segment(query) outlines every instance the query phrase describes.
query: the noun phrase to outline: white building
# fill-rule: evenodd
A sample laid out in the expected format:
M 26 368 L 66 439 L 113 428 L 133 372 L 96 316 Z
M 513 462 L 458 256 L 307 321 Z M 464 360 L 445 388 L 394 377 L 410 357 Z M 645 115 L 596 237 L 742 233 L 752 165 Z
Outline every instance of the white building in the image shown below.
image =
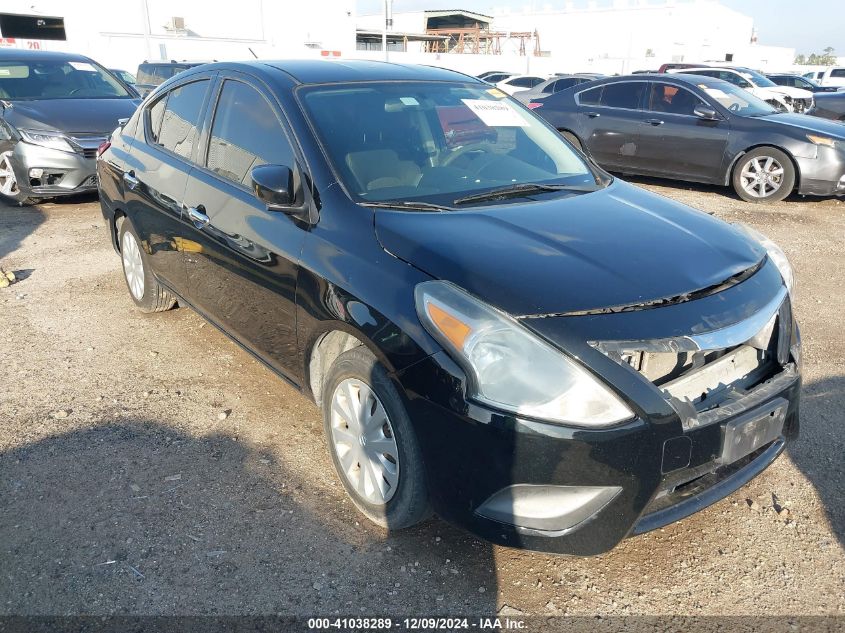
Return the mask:
M 242 0 L 226 5 L 202 0 L 88 0 L 78 1 L 56 0 L 3 0 L 0 13 L 62 18 L 66 40 L 14 37 L 10 43 L 10 33 L 0 32 L 0 45 L 27 48 L 70 51 L 90 56 L 104 65 L 134 71 L 144 59 L 211 60 L 238 60 L 264 58 L 336 57 L 355 50 L 355 0 L 320 0 L 316 2 L 289 2 L 282 0 Z
M 557 2 L 555 6 L 548 4 L 542 9 L 500 10 L 489 16 L 463 11 L 451 12 L 465 15 L 465 25 L 485 22 L 489 31 L 503 33 L 536 33 L 536 37 L 499 38 L 500 55 L 439 54 L 439 63 L 473 72 L 492 69 L 540 72 L 584 72 L 625 73 L 637 70 L 657 69 L 664 62 L 727 62 L 759 68 L 792 67 L 795 49 L 756 45 L 753 19 L 712 0 L 616 0 L 608 8 L 589 1 L 586 8 L 576 8 L 574 2 Z M 415 33 L 424 33 L 441 24 L 446 11 L 421 11 L 393 14 L 394 30 Z M 382 15 L 358 16 L 356 23 L 359 29 L 380 29 L 384 23 Z M 426 44 L 409 41 L 407 48 L 409 53 L 421 54 Z M 520 54 L 519 47 L 525 47 L 527 54 Z M 451 57 L 463 57 L 463 62 L 457 62 Z

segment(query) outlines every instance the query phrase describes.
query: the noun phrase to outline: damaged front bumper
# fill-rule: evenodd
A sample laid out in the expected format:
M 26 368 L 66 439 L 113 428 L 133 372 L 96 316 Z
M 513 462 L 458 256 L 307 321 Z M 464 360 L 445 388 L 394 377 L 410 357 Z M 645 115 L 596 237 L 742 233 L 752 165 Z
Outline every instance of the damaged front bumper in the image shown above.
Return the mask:
M 495 411 L 466 399 L 466 377 L 444 352 L 438 353 L 399 374 L 422 447 L 435 509 L 443 517 L 499 545 L 576 555 L 591 555 L 606 552 L 627 536 L 642 533 L 683 518 L 730 494 L 772 463 L 798 431 L 800 391 L 800 340 L 787 293 L 776 267 L 768 261 L 753 276 L 719 293 L 675 305 L 622 313 L 522 319 L 525 325 L 569 352 L 616 391 L 637 415 L 632 421 L 607 429 L 574 428 Z M 675 362 L 666 364 L 660 354 L 675 354 Z
M 19 189 L 26 197 L 43 198 L 65 196 L 97 191 L 96 161 L 95 156 L 97 139 L 88 142 L 79 152 L 68 152 L 23 142 L 16 143 L 13 151 L 12 163 Z

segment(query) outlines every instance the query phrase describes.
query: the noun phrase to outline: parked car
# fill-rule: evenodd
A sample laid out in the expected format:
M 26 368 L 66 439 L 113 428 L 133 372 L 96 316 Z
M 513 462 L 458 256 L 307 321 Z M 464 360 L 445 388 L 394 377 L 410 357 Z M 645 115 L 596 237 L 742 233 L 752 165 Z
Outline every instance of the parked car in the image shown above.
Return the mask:
M 838 92 L 818 94 L 817 93 L 814 106 L 806 114 L 841 122 L 845 122 L 845 91 L 838 91 Z
M 672 70 L 677 70 L 693 68 L 699 68 L 708 67 L 708 64 L 694 63 L 665 63 L 660 66 L 657 73 L 664 73 L 668 72 Z
M 98 146 L 105 141 L 119 119 L 131 116 L 139 102 L 127 88 L 104 68 L 89 58 L 75 54 L 0 48 L 0 195 L 21 204 L 32 204 L 40 199 L 96 191 L 95 158 Z
M 163 82 L 181 72 L 197 66 L 206 62 L 177 62 L 175 59 L 170 61 L 146 61 L 139 65 L 135 87 L 142 97 L 146 97 L 150 92 Z
M 612 78 L 573 88 L 547 97 L 535 111 L 605 168 L 614 171 L 731 186 L 742 199 L 752 202 L 769 202 L 783 199 L 794 190 L 803 195 L 831 195 L 845 193 L 845 126 L 793 113 L 782 113 L 738 86 L 711 77 L 680 74 Z
M 786 73 L 779 73 L 777 74 L 766 74 L 768 79 L 781 86 L 787 86 L 807 90 L 814 93 L 825 92 L 834 92 L 839 89 L 834 86 L 822 86 L 813 80 L 796 74 Z
M 363 515 L 393 530 L 412 525 L 434 509 L 441 517 L 502 545 L 582 555 L 608 551 L 623 538 L 676 521 L 729 494 L 769 465 L 799 429 L 800 339 L 790 306 L 792 271 L 782 251 L 764 237 L 611 177 L 565 143 L 552 127 L 482 82 L 445 69 L 374 63 L 302 61 L 215 64 L 187 71 L 166 82 L 112 138 L 99 160 L 102 210 L 133 301 L 145 313 L 189 305 L 322 407 L 329 454 L 345 490 Z M 459 110 L 490 134 L 482 141 L 456 145 L 439 109 Z
M 551 94 L 579 84 L 591 81 L 591 78 L 573 75 L 563 76 L 557 75 L 549 79 L 540 83 L 529 89 L 516 92 L 513 96 L 519 101 L 526 104 L 535 99 L 541 99 Z
M 745 68 L 738 67 L 736 68 L 697 68 L 666 71 L 670 73 L 682 73 L 692 75 L 698 75 L 717 78 L 726 81 L 746 90 L 775 107 L 785 111 L 801 113 L 812 107 L 813 99 L 813 92 L 785 86 L 779 86 L 758 72 Z
M 485 80 L 489 77 L 496 75 L 511 75 L 514 73 L 508 73 L 504 71 L 487 71 L 477 76 L 478 79 Z
M 499 73 L 486 74 L 488 75 L 481 79 L 490 84 L 494 85 L 511 77 L 515 77 L 517 75 L 516 73 L 503 72 Z
M 136 77 L 129 72 L 125 70 L 111 68 L 110 71 L 115 75 L 122 81 L 131 87 L 135 88 L 136 82 Z
M 545 82 L 548 78 L 532 75 L 514 75 L 495 84 L 497 88 L 510 95 L 512 95 L 518 92 L 530 89 L 539 84 Z
M 824 70 L 805 74 L 804 77 L 813 79 L 823 86 L 828 86 L 840 88 L 845 86 L 845 67 L 831 67 Z

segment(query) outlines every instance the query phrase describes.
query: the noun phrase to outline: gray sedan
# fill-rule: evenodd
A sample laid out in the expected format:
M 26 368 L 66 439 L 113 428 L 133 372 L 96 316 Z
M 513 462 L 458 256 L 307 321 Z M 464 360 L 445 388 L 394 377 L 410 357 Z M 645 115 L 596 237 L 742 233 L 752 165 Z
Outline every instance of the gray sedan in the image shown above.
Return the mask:
M 518 92 L 512 96 L 526 105 L 535 99 L 541 99 L 555 93 L 592 80 L 591 78 L 573 75 L 554 76 L 553 77 L 527 90 Z
M 815 95 L 815 101 L 814 105 L 806 114 L 841 122 L 845 122 L 845 90 L 841 90 L 836 92 L 819 93 Z
M 140 102 L 123 84 L 101 66 L 87 57 L 64 53 L 18 50 L 0 50 L 0 194 L 20 204 L 29 204 L 45 198 L 97 191 L 97 183 L 95 161 L 98 150 L 117 126 L 119 119 L 130 117 Z
M 602 166 L 612 171 L 731 186 L 742 199 L 752 202 L 769 202 L 783 199 L 795 190 L 802 195 L 845 195 L 845 125 L 802 114 L 783 113 L 746 91 L 725 81 L 704 76 L 677 74 L 655 74 L 610 78 L 571 88 L 535 102 L 534 112 L 542 116 L 569 140 L 589 154 Z

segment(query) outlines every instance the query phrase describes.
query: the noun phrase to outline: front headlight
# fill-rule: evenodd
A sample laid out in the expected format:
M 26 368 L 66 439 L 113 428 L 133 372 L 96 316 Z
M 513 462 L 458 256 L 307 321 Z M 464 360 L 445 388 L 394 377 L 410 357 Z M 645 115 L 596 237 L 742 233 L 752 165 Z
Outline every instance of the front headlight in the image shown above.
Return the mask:
M 56 131 L 30 130 L 21 129 L 19 131 L 24 141 L 28 143 L 52 149 L 69 152 L 75 151 L 68 141 L 66 136 L 60 132 Z
M 738 223 L 734 225 L 752 239 L 756 241 L 765 248 L 768 256 L 778 268 L 788 292 L 792 296 L 794 288 L 794 272 L 792 266 L 784 252 L 778 245 L 763 234 L 756 230 L 742 223 Z
M 439 341 L 467 373 L 471 398 L 496 408 L 531 417 L 567 424 L 590 427 L 604 427 L 630 419 L 635 415 L 617 396 L 579 365 L 529 331 L 508 315 L 487 305 L 450 283 L 441 281 L 428 281 L 415 287 L 416 310 L 425 329 Z

